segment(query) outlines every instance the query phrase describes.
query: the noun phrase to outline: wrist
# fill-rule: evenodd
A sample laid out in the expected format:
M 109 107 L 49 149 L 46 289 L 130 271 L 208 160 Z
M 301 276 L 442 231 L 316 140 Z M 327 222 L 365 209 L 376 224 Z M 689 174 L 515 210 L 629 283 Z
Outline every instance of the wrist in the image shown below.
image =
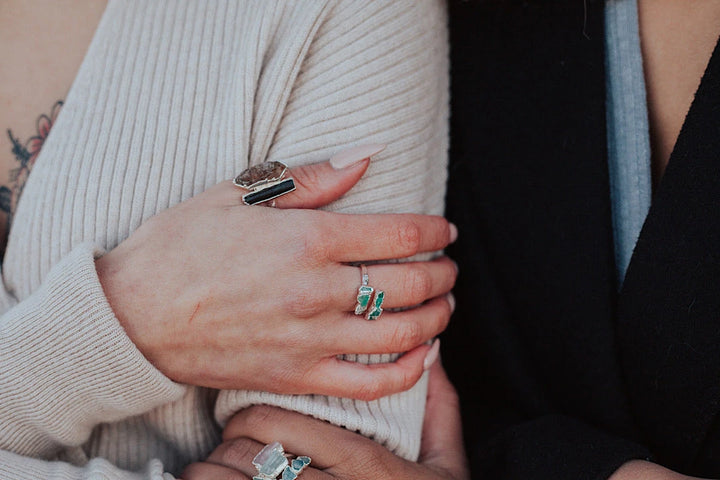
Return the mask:
M 142 343 L 143 334 L 138 329 L 137 325 L 130 319 L 134 318 L 133 309 L 140 308 L 141 292 L 133 292 L 133 281 L 126 278 L 128 271 L 127 264 L 115 250 L 95 259 L 95 266 L 100 284 L 107 300 L 115 316 L 127 335 L 140 351 L 149 359 L 147 352 L 147 346 Z M 131 297 L 134 302 L 127 302 Z

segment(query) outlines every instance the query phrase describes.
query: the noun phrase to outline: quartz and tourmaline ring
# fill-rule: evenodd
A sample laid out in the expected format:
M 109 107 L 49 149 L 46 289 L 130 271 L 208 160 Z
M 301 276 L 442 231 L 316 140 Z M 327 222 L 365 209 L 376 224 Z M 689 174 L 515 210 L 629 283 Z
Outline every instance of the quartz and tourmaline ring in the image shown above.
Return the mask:
M 256 455 L 252 461 L 253 464 L 258 471 L 257 475 L 253 476 L 253 480 L 273 480 L 277 479 L 286 480 L 295 480 L 300 473 L 311 463 L 311 458 L 307 456 L 299 456 L 293 459 L 288 459 L 285 453 L 282 445 L 277 441 L 267 445 Z
M 354 314 L 361 315 L 365 314 L 366 320 L 375 320 L 380 316 L 383 310 L 381 307 L 385 296 L 384 291 L 379 290 L 377 291 L 372 287 L 368 285 L 369 279 L 367 268 L 364 264 L 360 264 L 361 274 L 361 284 L 358 290 Z
M 284 163 L 277 161 L 269 161 L 248 168 L 242 172 L 233 179 L 233 185 L 250 191 L 242 197 L 243 202 L 248 205 L 254 205 L 266 202 L 271 201 L 280 196 L 286 194 L 295 190 L 296 187 L 293 178 L 284 178 L 287 172 L 288 168 Z

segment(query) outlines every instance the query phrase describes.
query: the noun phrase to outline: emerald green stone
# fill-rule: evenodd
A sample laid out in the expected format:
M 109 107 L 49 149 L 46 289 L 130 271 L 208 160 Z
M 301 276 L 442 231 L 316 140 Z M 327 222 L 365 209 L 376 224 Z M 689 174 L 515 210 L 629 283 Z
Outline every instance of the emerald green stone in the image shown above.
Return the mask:
M 384 291 L 378 291 L 375 297 L 374 301 L 374 305 L 376 308 L 380 308 L 384 300 Z
M 362 314 L 367 308 L 370 301 L 371 296 L 374 290 L 373 287 L 367 286 L 360 286 L 358 290 L 357 300 L 357 304 L 355 310 L 356 315 Z
M 367 315 L 367 320 L 374 320 L 378 318 L 381 314 L 383 310 L 381 306 L 384 300 L 384 291 L 377 291 L 374 298 L 373 303 Z

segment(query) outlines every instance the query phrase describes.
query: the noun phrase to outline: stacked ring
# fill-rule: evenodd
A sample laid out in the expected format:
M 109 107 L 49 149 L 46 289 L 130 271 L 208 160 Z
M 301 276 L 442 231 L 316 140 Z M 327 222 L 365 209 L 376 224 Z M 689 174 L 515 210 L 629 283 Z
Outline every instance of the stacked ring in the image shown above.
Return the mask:
M 299 456 L 289 461 L 280 442 L 274 442 L 265 446 L 253 459 L 252 463 L 258 471 L 258 475 L 253 476 L 253 480 L 276 480 L 280 474 L 282 480 L 295 480 L 300 473 L 311 463 L 311 458 L 307 456 Z
M 361 315 L 365 314 L 367 320 L 375 320 L 381 315 L 383 310 L 381 307 L 383 303 L 385 294 L 382 290 L 375 291 L 374 288 L 368 285 L 369 278 L 366 265 L 360 264 L 361 274 L 361 284 L 358 290 L 354 314 Z
M 296 189 L 293 177 L 285 178 L 288 168 L 284 163 L 276 161 L 269 161 L 248 168 L 242 172 L 233 179 L 233 185 L 250 191 L 242 197 L 243 202 L 248 205 L 254 205 L 269 201 L 273 201 L 271 206 L 274 206 L 274 199 L 280 196 L 293 191 Z

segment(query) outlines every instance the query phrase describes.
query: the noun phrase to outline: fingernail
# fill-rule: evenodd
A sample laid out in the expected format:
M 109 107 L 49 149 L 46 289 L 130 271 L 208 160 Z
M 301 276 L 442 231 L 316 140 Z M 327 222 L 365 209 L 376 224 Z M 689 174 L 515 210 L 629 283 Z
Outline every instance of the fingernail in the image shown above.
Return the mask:
M 424 370 L 428 370 L 435 362 L 438 359 L 440 346 L 440 339 L 435 339 L 430 350 L 428 352 L 424 360 L 423 366 Z
M 449 223 L 450 237 L 450 242 L 451 244 L 455 242 L 458 237 L 458 230 L 455 224 L 453 223 Z
M 450 305 L 451 311 L 452 312 L 454 312 L 456 304 L 455 298 L 451 291 L 447 295 L 447 300 Z
M 337 170 L 349 167 L 359 162 L 364 159 L 369 158 L 385 149 L 387 145 L 381 144 L 368 144 L 351 148 L 340 152 L 333 156 L 329 161 L 330 165 Z

